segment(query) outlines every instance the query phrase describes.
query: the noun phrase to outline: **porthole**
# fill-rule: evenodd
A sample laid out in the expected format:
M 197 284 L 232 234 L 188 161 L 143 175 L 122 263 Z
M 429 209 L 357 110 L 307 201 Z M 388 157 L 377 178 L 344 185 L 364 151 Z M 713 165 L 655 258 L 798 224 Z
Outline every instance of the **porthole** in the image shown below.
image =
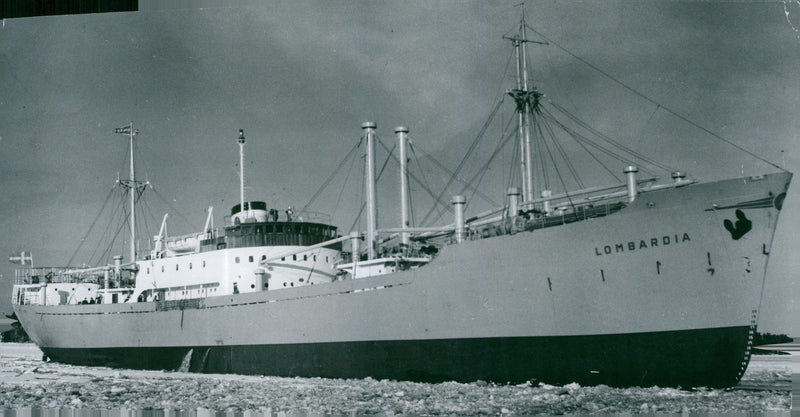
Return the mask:
M 251 288 L 255 288 L 255 285 L 253 284 L 251 284 Z

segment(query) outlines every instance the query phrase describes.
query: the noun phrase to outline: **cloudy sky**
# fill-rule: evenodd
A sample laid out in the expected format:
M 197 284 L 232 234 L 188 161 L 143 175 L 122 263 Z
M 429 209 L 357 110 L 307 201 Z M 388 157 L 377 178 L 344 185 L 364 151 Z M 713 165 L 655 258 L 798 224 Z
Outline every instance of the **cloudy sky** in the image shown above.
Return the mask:
M 118 176 L 127 176 L 127 142 L 112 130 L 133 121 L 137 129 L 137 177 L 151 181 L 159 197 L 149 200 L 148 234 L 155 234 L 164 211 L 170 211 L 170 233 L 186 233 L 202 227 L 207 206 L 214 206 L 217 226 L 238 198 L 238 129 L 244 129 L 247 137 L 247 195 L 277 207 L 304 206 L 357 142 L 362 121 L 376 121 L 380 138 L 391 147 L 395 125 L 408 126 L 416 147 L 455 168 L 505 89 L 513 87 L 510 44 L 501 37 L 516 30 L 521 10 L 516 1 L 420 1 L 400 2 L 338 1 L 284 1 L 265 6 L 246 1 L 244 6 L 177 7 L 141 0 L 139 12 L 4 20 L 0 37 L 0 255 L 29 249 L 37 265 L 62 265 L 72 258 Z M 777 169 L 683 122 L 664 109 L 670 109 L 763 158 L 795 172 L 800 168 L 800 7 L 797 2 L 540 1 L 526 5 L 527 23 L 554 43 L 529 49 L 534 84 L 550 99 L 622 143 L 703 181 L 772 172 Z M 776 237 L 760 325 L 762 330 L 800 335 L 792 294 L 798 294 L 800 197 L 790 191 Z M 360 196 L 359 167 L 350 162 L 310 209 L 328 213 L 343 231 L 350 229 Z M 8 312 L 14 265 L 0 266 L 0 312 Z M 660 104 L 645 100 L 563 52 L 561 46 Z M 486 193 L 501 202 L 508 168 L 496 169 L 497 188 Z M 444 184 L 446 175 L 434 170 L 424 175 L 433 184 Z M 86 258 L 95 250 L 88 242 L 82 246 Z M 486 135 L 500 135 L 503 122 Z M 478 152 L 487 155 L 497 140 Z M 397 214 L 382 210 L 383 221 Z M 586 178 L 591 167 L 578 164 Z M 512 111 L 513 105 L 506 101 L 501 111 Z

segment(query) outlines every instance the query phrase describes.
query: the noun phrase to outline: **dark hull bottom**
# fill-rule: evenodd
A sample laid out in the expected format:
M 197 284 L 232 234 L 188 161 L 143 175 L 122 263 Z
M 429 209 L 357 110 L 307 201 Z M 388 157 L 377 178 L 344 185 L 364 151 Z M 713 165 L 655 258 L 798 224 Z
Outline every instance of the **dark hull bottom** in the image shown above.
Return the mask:
M 486 338 L 265 345 L 74 349 L 42 348 L 43 352 L 54 361 L 80 365 L 143 369 L 187 369 L 193 372 L 251 374 L 310 377 L 395 379 L 428 382 L 454 381 L 469 382 L 480 380 L 517 383 L 531 380 L 555 384 L 576 382 L 582 385 L 641 386 L 724 387 L 736 385 L 749 357 L 746 351 L 749 327 L 724 328 L 629 334 L 547 337 Z

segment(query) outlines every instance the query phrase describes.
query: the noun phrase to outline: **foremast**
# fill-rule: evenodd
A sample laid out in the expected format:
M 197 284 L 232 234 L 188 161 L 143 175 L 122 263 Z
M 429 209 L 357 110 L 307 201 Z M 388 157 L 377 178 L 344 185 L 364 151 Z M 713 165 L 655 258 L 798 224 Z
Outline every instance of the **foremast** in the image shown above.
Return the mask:
M 518 134 L 520 149 L 520 162 L 523 196 L 523 202 L 528 203 L 534 200 L 533 174 L 530 127 L 531 112 L 537 108 L 541 94 L 534 88 L 529 90 L 527 68 L 527 60 L 526 43 L 533 43 L 546 45 L 546 42 L 531 40 L 527 39 L 525 17 L 523 8 L 518 34 L 514 36 L 503 36 L 503 38 L 513 42 L 517 63 L 516 68 L 517 88 L 507 93 L 515 100 L 517 106 L 516 111 L 518 115 Z
M 117 180 L 120 186 L 129 190 L 130 197 L 129 201 L 130 207 L 129 217 L 130 231 L 130 263 L 136 262 L 136 231 L 135 208 L 136 197 L 142 193 L 149 183 L 135 180 L 134 149 L 133 137 L 140 132 L 133 128 L 133 121 L 129 125 L 113 129 L 115 133 L 129 136 L 130 156 L 129 180 Z

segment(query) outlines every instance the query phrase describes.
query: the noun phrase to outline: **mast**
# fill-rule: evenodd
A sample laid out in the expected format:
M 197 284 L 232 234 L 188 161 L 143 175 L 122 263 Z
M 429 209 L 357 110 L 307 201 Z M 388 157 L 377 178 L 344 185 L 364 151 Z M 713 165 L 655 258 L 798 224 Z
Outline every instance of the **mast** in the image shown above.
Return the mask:
M 518 115 L 518 133 L 521 153 L 520 158 L 523 198 L 524 202 L 534 201 L 532 157 L 530 130 L 530 117 L 532 109 L 538 107 L 538 101 L 541 96 L 534 88 L 530 90 L 528 84 L 526 43 L 548 44 L 544 42 L 536 41 L 526 39 L 526 22 L 523 8 L 518 35 L 514 37 L 506 36 L 502 38 L 511 40 L 515 48 L 515 53 L 517 61 L 517 89 L 507 92 L 516 102 Z
M 133 128 L 133 121 L 127 126 L 114 129 L 114 133 L 119 134 L 124 134 L 129 136 L 130 150 L 130 159 L 129 180 L 126 182 L 120 181 L 121 185 L 130 189 L 130 212 L 129 216 L 130 230 L 130 262 L 135 262 L 136 258 L 135 213 L 135 196 L 136 192 L 140 187 L 135 180 L 134 157 L 133 137 L 139 132 Z
M 528 188 L 527 181 L 527 171 L 526 167 L 527 163 L 527 159 L 526 155 L 528 155 L 524 132 L 525 122 L 525 112 L 518 109 L 518 136 L 520 151 L 521 187 L 523 191 L 523 201 L 528 201 L 526 194 Z M 520 53 L 520 41 L 517 39 L 513 39 L 515 50 L 515 56 L 517 61 L 516 65 L 517 87 L 517 91 L 523 91 L 521 83 L 521 69 L 520 64 L 521 60 Z
M 244 212 L 245 208 L 244 203 L 244 151 L 245 137 L 242 129 L 240 129 L 238 141 L 240 150 L 239 154 L 240 158 L 239 164 L 240 166 L 240 211 L 244 218 L 250 216 L 244 216 Z M 248 211 L 249 213 L 249 206 Z
M 395 128 L 399 143 L 400 173 L 400 189 L 401 211 L 401 228 L 405 229 L 409 228 L 408 179 L 406 148 L 408 128 L 400 126 Z M 404 255 L 409 247 L 410 239 L 408 232 L 401 232 L 401 247 Z
M 366 175 L 367 221 L 367 234 L 366 238 L 368 259 L 370 260 L 376 258 L 377 218 L 375 183 L 374 142 L 373 136 L 376 125 L 374 122 L 364 122 L 361 127 L 365 130 L 366 150 L 366 166 L 365 171 Z
M 533 186 L 532 163 L 530 129 L 530 113 L 531 109 L 529 100 L 525 100 L 523 112 L 523 129 L 525 144 L 525 183 L 527 188 L 525 190 L 525 201 L 531 201 L 534 199 L 533 194 Z M 521 49 L 521 59 L 523 82 L 523 92 L 528 92 L 527 56 L 526 51 L 526 27 L 524 9 L 522 10 L 521 33 L 522 42 Z

